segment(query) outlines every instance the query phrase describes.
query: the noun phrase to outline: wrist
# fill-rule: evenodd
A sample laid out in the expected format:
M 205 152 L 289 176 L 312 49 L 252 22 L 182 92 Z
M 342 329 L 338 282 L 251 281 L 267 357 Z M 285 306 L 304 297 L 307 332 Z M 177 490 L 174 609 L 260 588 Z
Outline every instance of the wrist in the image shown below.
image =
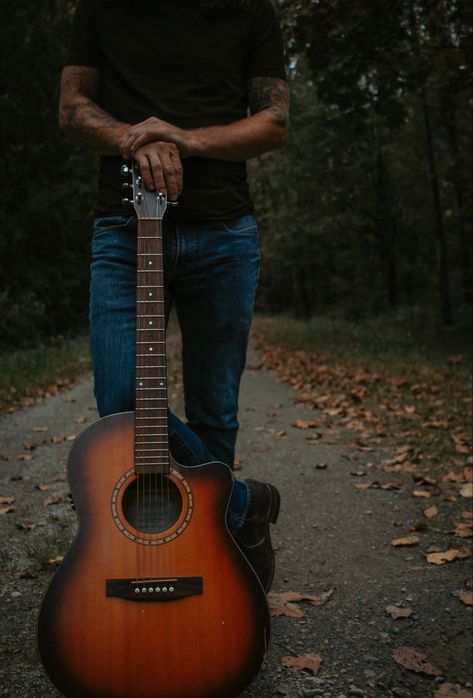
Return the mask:
M 182 157 L 196 157 L 203 156 L 205 147 L 203 136 L 203 129 L 190 129 L 188 130 L 182 131 L 183 136 L 181 141 L 178 145 Z

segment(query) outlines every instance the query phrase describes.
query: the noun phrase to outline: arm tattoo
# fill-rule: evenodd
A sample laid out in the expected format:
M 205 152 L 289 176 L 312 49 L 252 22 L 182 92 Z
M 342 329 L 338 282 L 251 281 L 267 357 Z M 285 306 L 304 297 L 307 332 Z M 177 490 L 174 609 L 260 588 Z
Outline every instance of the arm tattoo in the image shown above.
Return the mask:
M 111 116 L 96 103 L 99 92 L 99 72 L 94 68 L 79 66 L 71 66 L 64 69 L 61 82 L 60 115 L 63 128 L 71 135 L 77 138 L 96 152 L 104 154 L 116 152 L 116 148 L 110 141 L 110 130 L 122 128 L 124 124 Z
M 288 126 L 289 98 L 289 94 L 287 82 L 278 78 L 266 77 L 255 77 L 250 80 L 249 87 L 249 100 L 250 110 L 252 114 L 257 113 L 266 109 L 272 113 L 278 125 L 284 128 Z

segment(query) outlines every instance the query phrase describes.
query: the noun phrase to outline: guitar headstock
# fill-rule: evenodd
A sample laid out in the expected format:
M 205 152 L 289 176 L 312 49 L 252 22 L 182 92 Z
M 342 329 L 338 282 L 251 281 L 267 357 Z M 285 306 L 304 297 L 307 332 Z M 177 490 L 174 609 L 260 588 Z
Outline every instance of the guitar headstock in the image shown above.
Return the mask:
M 121 172 L 124 177 L 131 176 L 131 182 L 127 182 L 122 185 L 124 190 L 133 194 L 132 199 L 127 197 L 122 200 L 123 203 L 133 204 L 137 215 L 138 219 L 162 220 L 168 204 L 166 193 L 147 190 L 143 183 L 138 164 L 134 160 L 132 166 L 124 165 L 121 168 Z M 175 202 L 168 202 L 171 204 L 175 205 Z

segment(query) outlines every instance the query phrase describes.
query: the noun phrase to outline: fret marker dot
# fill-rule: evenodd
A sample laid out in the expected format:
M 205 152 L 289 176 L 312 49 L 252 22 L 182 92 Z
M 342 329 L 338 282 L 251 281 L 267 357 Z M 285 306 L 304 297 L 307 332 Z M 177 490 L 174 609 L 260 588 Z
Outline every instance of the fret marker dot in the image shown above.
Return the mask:
M 151 347 L 149 347 L 149 351 L 152 352 L 153 350 L 153 348 Z
M 141 382 L 139 384 L 141 388 L 143 386 L 143 382 Z
M 153 293 L 152 295 L 152 292 L 149 292 L 148 296 L 149 294 L 149 297 L 152 297 Z
M 149 321 L 148 323 L 150 327 L 151 326 L 153 325 L 153 321 Z
M 152 266 L 152 261 L 149 261 L 148 264 L 150 266 Z

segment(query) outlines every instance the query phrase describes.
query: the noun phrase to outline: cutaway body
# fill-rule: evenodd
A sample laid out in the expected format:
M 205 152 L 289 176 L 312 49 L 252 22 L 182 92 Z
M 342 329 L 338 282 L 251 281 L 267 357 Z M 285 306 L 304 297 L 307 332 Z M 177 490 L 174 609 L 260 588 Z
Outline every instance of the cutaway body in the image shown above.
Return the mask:
M 129 522 L 125 509 L 126 500 L 136 483 L 134 471 L 134 413 L 125 413 L 103 418 L 86 430 L 73 445 L 68 464 L 68 478 L 80 520 L 79 533 L 46 592 L 39 618 L 39 650 L 45 669 L 58 689 L 69 698 L 232 698 L 238 694 L 258 672 L 265 655 L 269 638 L 269 615 L 265 594 L 257 578 L 228 531 L 225 520 L 233 479 L 230 469 L 218 462 L 187 469 L 171 459 L 171 470 L 163 487 L 145 475 L 138 486 L 155 494 L 157 505 L 165 508 L 170 490 L 181 504 L 165 529 L 154 532 Z

